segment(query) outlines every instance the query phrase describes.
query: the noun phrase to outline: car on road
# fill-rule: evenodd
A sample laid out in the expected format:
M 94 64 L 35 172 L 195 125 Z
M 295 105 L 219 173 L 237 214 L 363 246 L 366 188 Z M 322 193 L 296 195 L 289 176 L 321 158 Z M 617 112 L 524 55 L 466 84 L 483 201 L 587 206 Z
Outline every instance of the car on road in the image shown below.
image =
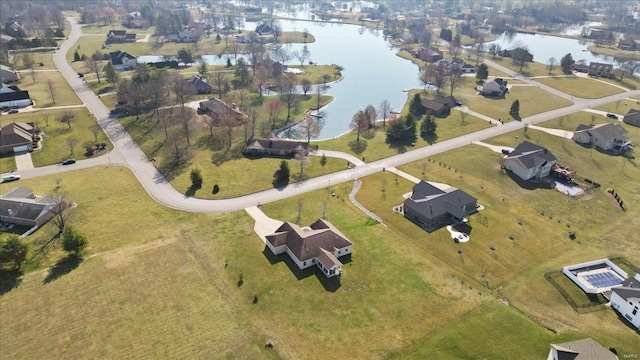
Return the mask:
M 20 112 L 16 109 L 12 109 L 8 111 L 8 114 L 14 114 Z
M 67 159 L 65 160 L 60 164 L 64 165 L 68 165 L 75 164 L 76 162 L 76 160 L 74 159 Z
M 20 180 L 20 175 L 14 174 L 10 175 L 7 175 L 2 177 L 2 183 L 10 182 Z
M 84 74 L 79 72 L 77 74 L 79 78 L 84 78 Z
M 618 116 L 616 114 L 608 113 L 607 112 L 606 117 L 613 119 L 618 120 Z
M 464 105 L 459 101 L 455 101 L 455 106 L 458 107 Z
M 503 149 L 501 150 L 502 154 L 507 155 L 509 155 L 511 151 L 508 149 Z

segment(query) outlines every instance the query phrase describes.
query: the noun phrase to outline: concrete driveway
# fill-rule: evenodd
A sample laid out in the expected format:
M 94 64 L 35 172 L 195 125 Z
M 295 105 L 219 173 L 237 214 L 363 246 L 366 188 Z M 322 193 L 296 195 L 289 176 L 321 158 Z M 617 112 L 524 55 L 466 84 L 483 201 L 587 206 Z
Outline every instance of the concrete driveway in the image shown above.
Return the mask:
M 34 169 L 34 166 L 32 161 L 31 154 L 30 152 L 22 152 L 24 153 L 15 154 L 15 159 L 17 171 L 28 170 Z

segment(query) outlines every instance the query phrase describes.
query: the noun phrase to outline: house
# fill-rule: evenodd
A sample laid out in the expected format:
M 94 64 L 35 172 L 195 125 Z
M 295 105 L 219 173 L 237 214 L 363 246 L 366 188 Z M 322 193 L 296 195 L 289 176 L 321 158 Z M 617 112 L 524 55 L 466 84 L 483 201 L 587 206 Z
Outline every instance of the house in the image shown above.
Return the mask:
M 612 352 L 597 342 L 590 338 L 583 339 L 559 344 L 550 344 L 551 349 L 546 360 L 618 360 L 618 357 Z
M 595 62 L 591 62 L 589 65 L 588 75 L 592 76 L 612 78 L 614 76 L 613 71 L 613 66 L 612 64 L 608 64 Z
M 308 147 L 307 142 L 276 139 L 249 139 L 242 153 L 247 156 L 252 156 L 289 157 L 294 157 L 299 150 L 307 151 Z
M 2 45 L 2 47 L 6 47 L 10 42 L 15 40 L 15 37 L 5 34 L 0 34 L 0 45 Z
M 476 67 L 472 65 L 465 62 L 464 60 L 455 58 L 451 58 L 447 59 L 443 59 L 438 61 L 438 69 L 444 68 L 447 75 L 453 72 L 466 73 L 475 73 Z
M 332 4 L 328 2 L 325 2 L 321 4 L 320 5 L 318 8 L 319 11 L 331 11 L 335 10 L 335 6 Z
M 421 181 L 413 187 L 412 195 L 404 201 L 403 206 L 404 216 L 429 232 L 443 225 L 463 221 L 465 217 L 473 213 L 477 212 L 477 199 L 470 195 L 456 188 L 452 187 L 443 190 L 424 181 Z
M 503 50 L 498 53 L 501 57 L 510 57 L 513 59 L 519 60 L 523 60 L 526 62 L 533 62 L 533 56 L 528 50 L 521 48 L 513 48 L 515 49 L 507 50 Z
M 572 65 L 572 69 L 577 72 L 588 73 L 589 71 L 589 65 L 586 64 L 584 60 L 578 60 Z
M 504 168 L 511 171 L 523 180 L 539 180 L 549 175 L 552 168 L 557 161 L 557 159 L 548 149 L 532 143 L 525 141 L 517 146 L 510 154 L 505 157 Z
M 26 152 L 31 150 L 33 141 L 34 141 L 36 135 L 33 123 L 14 122 L 5 126 L 0 129 L 0 154 L 6 154 Z
M 623 117 L 623 122 L 627 124 L 640 127 L 640 110 L 636 109 L 630 109 L 628 113 Z
M 19 74 L 10 67 L 4 65 L 0 65 L 0 82 L 6 84 L 8 84 L 16 81 L 20 79 L 20 78 Z
M 487 96 L 495 96 L 500 97 L 505 96 L 508 91 L 508 86 L 507 88 L 508 82 L 501 78 L 496 78 L 489 82 L 484 82 L 484 85 L 479 85 L 477 89 L 482 95 Z
M 604 124 L 594 125 L 588 125 L 580 124 L 576 129 L 572 138 L 575 141 L 582 144 L 594 145 L 602 150 L 623 151 L 632 145 L 628 138 L 628 131 L 618 124 L 608 123 Z
M 136 36 L 138 35 L 131 33 L 127 33 L 127 31 L 125 30 L 110 30 L 108 34 L 107 33 L 107 37 L 106 44 L 119 43 L 136 42 Z
M 205 114 L 215 120 L 219 126 L 226 117 L 234 119 L 237 126 L 241 124 L 246 120 L 247 116 L 242 112 L 240 110 L 234 102 L 230 106 L 222 100 L 214 98 L 199 103 L 198 114 Z
M 122 23 L 123 26 L 131 28 L 146 28 L 150 26 L 148 21 L 142 18 L 142 16 L 140 12 L 136 11 L 125 14 L 127 15 L 125 19 Z
M 635 41 L 630 38 L 626 38 L 624 39 L 619 40 L 618 45 L 618 49 L 623 50 L 632 51 L 636 51 L 637 49 L 637 45 Z
M 282 225 L 272 234 L 266 236 L 266 244 L 275 256 L 286 252 L 301 270 L 316 265 L 328 277 L 339 276 L 342 272 L 342 264 L 338 258 L 352 253 L 352 242 L 328 221 L 319 219 L 308 227 L 302 228 L 293 223 L 286 222 Z
M 255 31 L 258 35 L 263 36 L 268 35 L 272 35 L 274 31 L 272 27 L 266 23 L 261 23 L 261 24 L 257 26 Z
M 23 108 L 34 104 L 30 97 L 29 92 L 25 90 L 21 90 L 16 86 L 7 86 L 3 83 L 0 89 L 0 109 L 11 108 Z
M 186 80 L 189 84 L 193 86 L 197 94 L 210 94 L 213 92 L 213 88 L 211 84 L 210 84 L 204 79 L 200 76 L 198 75 L 194 75 L 194 76 Z
M 639 312 L 640 306 L 640 269 L 637 268 L 635 276 L 627 279 L 620 285 L 622 286 L 612 288 L 610 299 L 610 306 L 633 325 L 635 328 L 640 329 L 640 316 Z
M 415 54 L 414 56 L 417 57 L 422 60 L 428 62 L 435 62 L 439 61 L 443 58 L 443 54 L 438 50 L 429 48 L 421 47 Z
M 433 100 L 429 99 L 423 99 L 421 103 L 426 110 L 426 111 L 435 116 L 446 116 L 450 113 L 450 109 L 456 106 L 456 99 L 452 96 L 448 96 L 446 97 L 439 97 Z
M 0 221 L 7 223 L 12 224 L 30 227 L 38 227 L 44 224 L 55 215 L 55 211 L 61 207 L 66 207 L 66 203 L 62 203 L 49 196 L 39 196 L 35 195 L 32 189 L 23 186 L 19 186 L 0 196 Z
M 118 50 L 109 54 L 111 63 L 117 71 L 121 71 L 133 69 L 137 66 L 137 58 L 129 53 Z

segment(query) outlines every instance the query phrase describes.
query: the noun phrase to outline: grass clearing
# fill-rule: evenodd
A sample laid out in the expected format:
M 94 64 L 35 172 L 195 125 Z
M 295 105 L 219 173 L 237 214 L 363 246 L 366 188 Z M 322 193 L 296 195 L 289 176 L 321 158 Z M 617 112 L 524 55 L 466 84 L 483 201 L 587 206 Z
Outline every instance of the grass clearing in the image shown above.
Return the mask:
M 600 106 L 594 109 L 617 114 L 623 116 L 628 113 L 629 110 L 634 109 L 640 109 L 640 100 L 636 101 L 625 98 L 623 98 L 615 102 Z
M 21 90 L 29 91 L 30 96 L 37 108 L 43 108 L 55 106 L 80 105 L 83 103 L 59 72 L 49 71 L 46 72 L 35 72 L 35 82 L 30 75 L 21 79 L 17 84 Z M 54 92 L 55 102 L 53 102 L 51 96 L 48 85 L 50 80 L 54 87 Z
M 579 77 L 555 77 L 551 78 L 538 78 L 536 81 L 559 90 L 570 95 L 582 98 L 593 99 L 599 98 L 623 92 L 622 89 L 612 86 L 602 82 L 587 78 Z
M 30 77 L 30 69 L 25 68 L 23 62 L 21 61 L 21 57 L 23 54 L 27 54 L 31 57 L 34 62 L 33 69 L 37 71 L 40 70 L 55 70 L 57 69 L 53 61 L 53 55 L 56 51 L 30 51 L 26 52 L 14 52 L 11 57 L 17 57 L 18 61 L 17 60 L 17 65 L 13 70 L 19 71 L 22 78 Z M 44 65 L 40 66 L 41 62 Z

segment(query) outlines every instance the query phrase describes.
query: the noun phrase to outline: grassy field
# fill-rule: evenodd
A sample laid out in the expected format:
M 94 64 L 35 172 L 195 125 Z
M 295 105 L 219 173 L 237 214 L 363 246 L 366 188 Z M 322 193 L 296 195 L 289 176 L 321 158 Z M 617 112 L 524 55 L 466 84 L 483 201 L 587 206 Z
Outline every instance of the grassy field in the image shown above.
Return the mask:
M 30 75 L 23 77 L 17 84 L 21 90 L 29 91 L 29 95 L 35 104 L 35 107 L 40 108 L 56 106 L 77 105 L 83 104 L 82 102 L 61 74 L 56 71 L 48 71 L 44 72 L 35 72 L 35 78 Z M 49 79 L 54 85 L 54 91 L 55 103 L 53 102 L 49 91 L 48 84 Z
M 552 78 L 538 78 L 536 81 L 554 88 L 573 96 L 590 99 L 599 98 L 623 92 L 623 89 L 608 85 L 602 82 L 587 78 L 577 77 L 554 77 Z
M 53 62 L 53 55 L 54 51 L 46 51 L 34 52 L 30 51 L 25 53 L 16 53 L 12 54 L 12 57 L 19 57 L 23 54 L 28 54 L 33 59 L 34 63 L 33 70 L 55 70 L 56 68 Z M 20 59 L 14 69 L 20 73 L 21 77 L 30 77 L 30 69 L 25 68 L 23 63 Z M 42 63 L 42 66 L 39 64 Z
M 621 116 L 627 114 L 629 110 L 634 109 L 640 109 L 640 100 L 636 101 L 630 100 L 623 96 L 623 98 L 618 101 L 611 103 L 595 108 L 595 109 L 617 114 Z
M 609 119 L 602 115 L 586 112 L 578 112 L 559 118 L 553 119 L 537 124 L 538 126 L 565 130 L 573 132 L 580 124 L 589 125 L 593 124 L 596 125 L 611 122 Z M 613 121 L 613 123 L 617 123 L 624 127 L 623 123 Z
M 4 173 L 16 168 L 15 157 L 12 155 L 6 156 L 8 155 L 3 155 L 5 156 L 0 156 L 0 173 Z
M 44 131 L 48 138 L 42 141 L 42 151 L 37 151 L 32 153 L 32 159 L 35 166 L 44 166 L 58 163 L 67 158 L 83 159 L 87 158 L 83 144 L 86 142 L 96 143 L 91 127 L 97 124 L 94 118 L 90 115 L 86 109 L 59 109 L 40 112 L 14 114 L 9 117 L 1 117 L 0 122 L 3 126 L 11 122 L 17 121 L 28 122 L 34 122 Z M 71 130 L 67 125 L 59 120 L 67 111 L 71 112 L 75 117 L 71 124 Z M 100 129 L 97 135 L 97 142 L 106 142 L 108 151 L 113 145 L 108 141 L 105 134 Z M 69 147 L 68 142 L 69 139 L 75 139 L 76 144 L 72 152 Z
M 522 74 L 529 77 L 536 76 L 559 75 L 563 75 L 562 70 L 560 66 L 556 65 L 550 75 L 548 68 L 548 65 L 540 62 L 527 62 L 523 67 L 521 72 L 520 69 L 520 65 L 516 65 L 511 58 L 505 58 L 498 56 L 494 57 L 489 54 L 484 56 L 489 60 L 493 61 L 509 69 Z

